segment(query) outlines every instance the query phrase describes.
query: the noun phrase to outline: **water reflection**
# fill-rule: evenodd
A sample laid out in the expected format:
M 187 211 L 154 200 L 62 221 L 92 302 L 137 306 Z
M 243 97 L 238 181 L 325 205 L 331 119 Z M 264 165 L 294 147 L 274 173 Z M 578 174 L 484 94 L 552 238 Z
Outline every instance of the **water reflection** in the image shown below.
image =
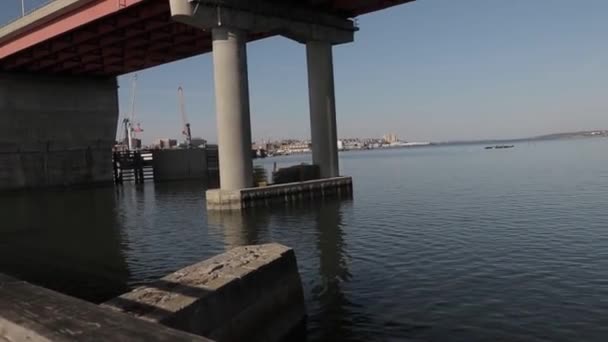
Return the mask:
M 198 262 L 223 251 L 222 240 L 213 235 L 207 235 L 205 202 L 204 195 L 206 189 L 204 181 L 191 181 L 187 182 L 150 183 L 134 186 L 125 186 L 118 189 L 118 198 L 121 205 L 116 216 L 123 230 L 123 239 L 125 247 L 125 253 L 131 272 L 130 286 L 134 287 L 157 279 L 186 266 Z
M 309 315 L 309 340 L 347 340 L 354 339 L 353 325 L 369 321 L 349 298 L 347 287 L 352 277 L 349 267 L 350 261 L 343 223 L 343 210 L 352 206 L 351 200 L 330 199 L 290 204 L 268 208 L 256 208 L 243 212 L 207 212 L 208 226 L 223 233 L 226 250 L 237 246 L 275 241 L 295 248 L 305 289 Z M 308 227 L 302 222 L 310 222 Z
M 268 234 L 269 223 L 271 219 L 271 215 L 264 211 L 258 211 L 257 213 L 233 212 L 210 211 L 207 213 L 208 225 L 211 227 L 216 227 L 224 238 L 224 243 L 226 251 L 235 247 L 246 245 L 258 244 L 263 242 L 267 242 L 265 238 Z
M 355 178 L 356 202 L 318 200 L 273 208 L 257 208 L 244 214 L 215 217 L 205 210 L 205 185 L 197 182 L 147 184 L 114 189 L 19 195 L 0 195 L 0 270 L 92 301 L 121 292 L 128 276 L 130 286 L 149 281 L 238 245 L 276 241 L 295 248 L 304 287 L 309 318 L 308 339 L 312 341 L 375 340 L 562 340 L 603 340 L 608 334 L 605 318 L 608 311 L 608 240 L 606 200 L 608 192 L 608 160 L 605 155 L 608 139 L 548 142 L 529 147 L 521 146 L 506 153 L 486 153 L 482 146 L 461 146 L 403 150 L 355 152 L 341 155 L 344 171 Z M 274 162 L 296 164 L 304 161 L 295 156 L 261 160 L 270 171 Z
M 340 209 L 341 203 L 334 201 L 323 201 L 316 211 L 317 246 L 319 254 L 319 283 L 312 290 L 313 299 L 318 303 L 320 316 L 310 333 L 317 335 L 315 340 L 321 339 L 334 341 L 351 339 L 352 330 L 352 314 L 349 309 L 354 306 L 344 291 L 345 285 L 350 281 L 352 276 L 349 270 L 349 263 L 350 257 L 347 252 L 347 248 L 344 236 L 344 228 Z
M 116 220 L 116 195 L 113 188 L 12 194 L 0 196 L 0 215 L 2 222 L 0 229 L 0 272 L 78 297 L 93 301 L 103 301 L 127 290 L 128 268 L 122 250 L 121 228 Z

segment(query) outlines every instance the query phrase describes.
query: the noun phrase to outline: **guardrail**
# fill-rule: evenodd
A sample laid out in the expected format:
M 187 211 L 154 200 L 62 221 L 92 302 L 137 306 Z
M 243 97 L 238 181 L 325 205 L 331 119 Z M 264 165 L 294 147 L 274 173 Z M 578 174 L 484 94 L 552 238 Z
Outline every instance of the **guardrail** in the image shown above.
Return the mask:
M 6 22 L 5 23 L 1 23 L 0 26 L 6 26 L 14 22 L 19 20 L 24 17 L 34 12 L 39 9 L 44 7 L 53 2 L 58 1 L 56 0 L 47 0 L 40 3 L 38 3 L 34 6 L 25 11 L 22 15 L 12 19 L 10 19 Z M 19 0 L 15 0 L 16 5 L 19 5 Z M 22 0 L 25 1 L 27 0 Z M 26 4 L 27 6 L 27 1 Z

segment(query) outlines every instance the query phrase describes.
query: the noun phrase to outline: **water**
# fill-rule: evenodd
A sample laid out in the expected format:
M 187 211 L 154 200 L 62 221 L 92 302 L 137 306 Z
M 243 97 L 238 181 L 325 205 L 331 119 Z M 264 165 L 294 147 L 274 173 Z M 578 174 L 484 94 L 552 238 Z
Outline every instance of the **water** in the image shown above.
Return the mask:
M 595 139 L 519 144 L 511 150 L 484 150 L 482 146 L 459 146 L 342 153 L 341 160 L 342 173 L 354 176 L 354 199 L 346 201 L 326 200 L 251 211 L 244 215 L 213 215 L 206 212 L 202 186 L 195 183 L 146 184 L 142 186 L 0 196 L 0 272 L 8 273 L 79 297 L 98 302 L 237 245 L 277 241 L 295 248 L 302 277 L 309 315 L 308 336 L 310 341 L 325 340 L 436 340 L 469 341 L 506 340 L 545 341 L 606 340 L 608 332 L 608 139 Z M 309 159 L 309 155 L 262 160 L 260 165 L 270 170 L 275 161 L 281 166 Z

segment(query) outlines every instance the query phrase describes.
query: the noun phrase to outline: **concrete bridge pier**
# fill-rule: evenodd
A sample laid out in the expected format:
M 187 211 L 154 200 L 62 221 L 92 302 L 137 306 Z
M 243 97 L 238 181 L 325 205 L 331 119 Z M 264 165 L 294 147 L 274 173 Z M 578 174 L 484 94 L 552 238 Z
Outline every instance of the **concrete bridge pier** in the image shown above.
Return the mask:
M 324 41 L 310 41 L 306 43 L 308 74 L 311 131 L 313 163 L 319 166 L 321 178 L 330 178 L 339 176 L 339 168 L 337 142 L 337 130 L 333 66 L 332 43 Z
M 251 131 L 249 97 L 247 61 L 245 31 L 221 26 L 212 29 L 213 47 L 213 61 L 214 69 L 218 142 L 220 169 L 220 188 L 224 190 L 236 190 L 253 186 L 253 172 L 251 152 Z
M 295 8 L 291 5 L 262 0 L 254 2 L 228 0 L 218 4 L 200 0 L 169 0 L 173 20 L 204 30 L 212 32 L 219 157 L 220 165 L 220 189 L 207 191 L 207 208 L 216 210 L 241 209 L 276 199 L 288 201 L 301 197 L 344 192 L 351 193 L 352 182 L 349 177 L 339 177 L 336 116 L 332 49 L 332 45 L 352 42 L 357 29 L 352 20 L 322 11 L 313 6 Z M 313 163 L 320 167 L 321 180 L 272 186 L 252 189 L 253 183 L 251 152 L 251 132 L 245 34 L 263 35 L 269 32 L 273 32 L 306 45 L 309 83 L 310 114 L 313 150 Z

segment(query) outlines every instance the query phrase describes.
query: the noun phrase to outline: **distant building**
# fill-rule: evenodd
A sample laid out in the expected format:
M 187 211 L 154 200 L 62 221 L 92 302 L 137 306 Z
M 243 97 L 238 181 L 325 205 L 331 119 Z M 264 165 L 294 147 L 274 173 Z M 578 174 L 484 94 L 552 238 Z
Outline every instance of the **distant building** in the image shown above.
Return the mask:
M 155 148 L 164 149 L 168 149 L 176 147 L 177 145 L 178 144 L 176 139 L 160 139 L 154 144 L 155 146 Z
M 399 140 L 396 134 L 392 133 L 387 133 L 389 134 L 385 134 L 383 137 L 384 142 L 389 144 L 394 143 L 399 141 Z
M 114 147 L 113 150 L 116 151 L 127 151 L 129 148 L 128 139 L 125 139 L 120 142 L 116 142 Z M 133 138 L 131 140 L 131 145 L 134 150 L 141 149 L 142 147 L 142 143 L 141 139 Z
M 267 151 L 272 149 L 273 147 L 273 145 L 269 143 L 263 142 L 256 142 L 252 143 L 252 150 L 265 150 Z
M 350 150 L 360 149 L 364 148 L 364 143 L 362 142 L 358 139 L 344 139 L 339 142 L 340 143 L 337 149 Z M 341 149 L 340 147 L 341 144 Z
M 191 141 L 191 145 L 194 147 L 204 147 L 207 145 L 207 141 L 205 139 L 198 137 L 196 138 L 192 138 Z
M 131 138 L 132 146 L 134 149 L 141 149 L 142 145 L 142 143 L 141 139 L 135 138 Z
M 311 151 L 311 145 L 310 141 L 286 140 L 281 142 L 280 147 L 274 151 L 277 154 L 285 154 L 302 153 L 306 153 Z

